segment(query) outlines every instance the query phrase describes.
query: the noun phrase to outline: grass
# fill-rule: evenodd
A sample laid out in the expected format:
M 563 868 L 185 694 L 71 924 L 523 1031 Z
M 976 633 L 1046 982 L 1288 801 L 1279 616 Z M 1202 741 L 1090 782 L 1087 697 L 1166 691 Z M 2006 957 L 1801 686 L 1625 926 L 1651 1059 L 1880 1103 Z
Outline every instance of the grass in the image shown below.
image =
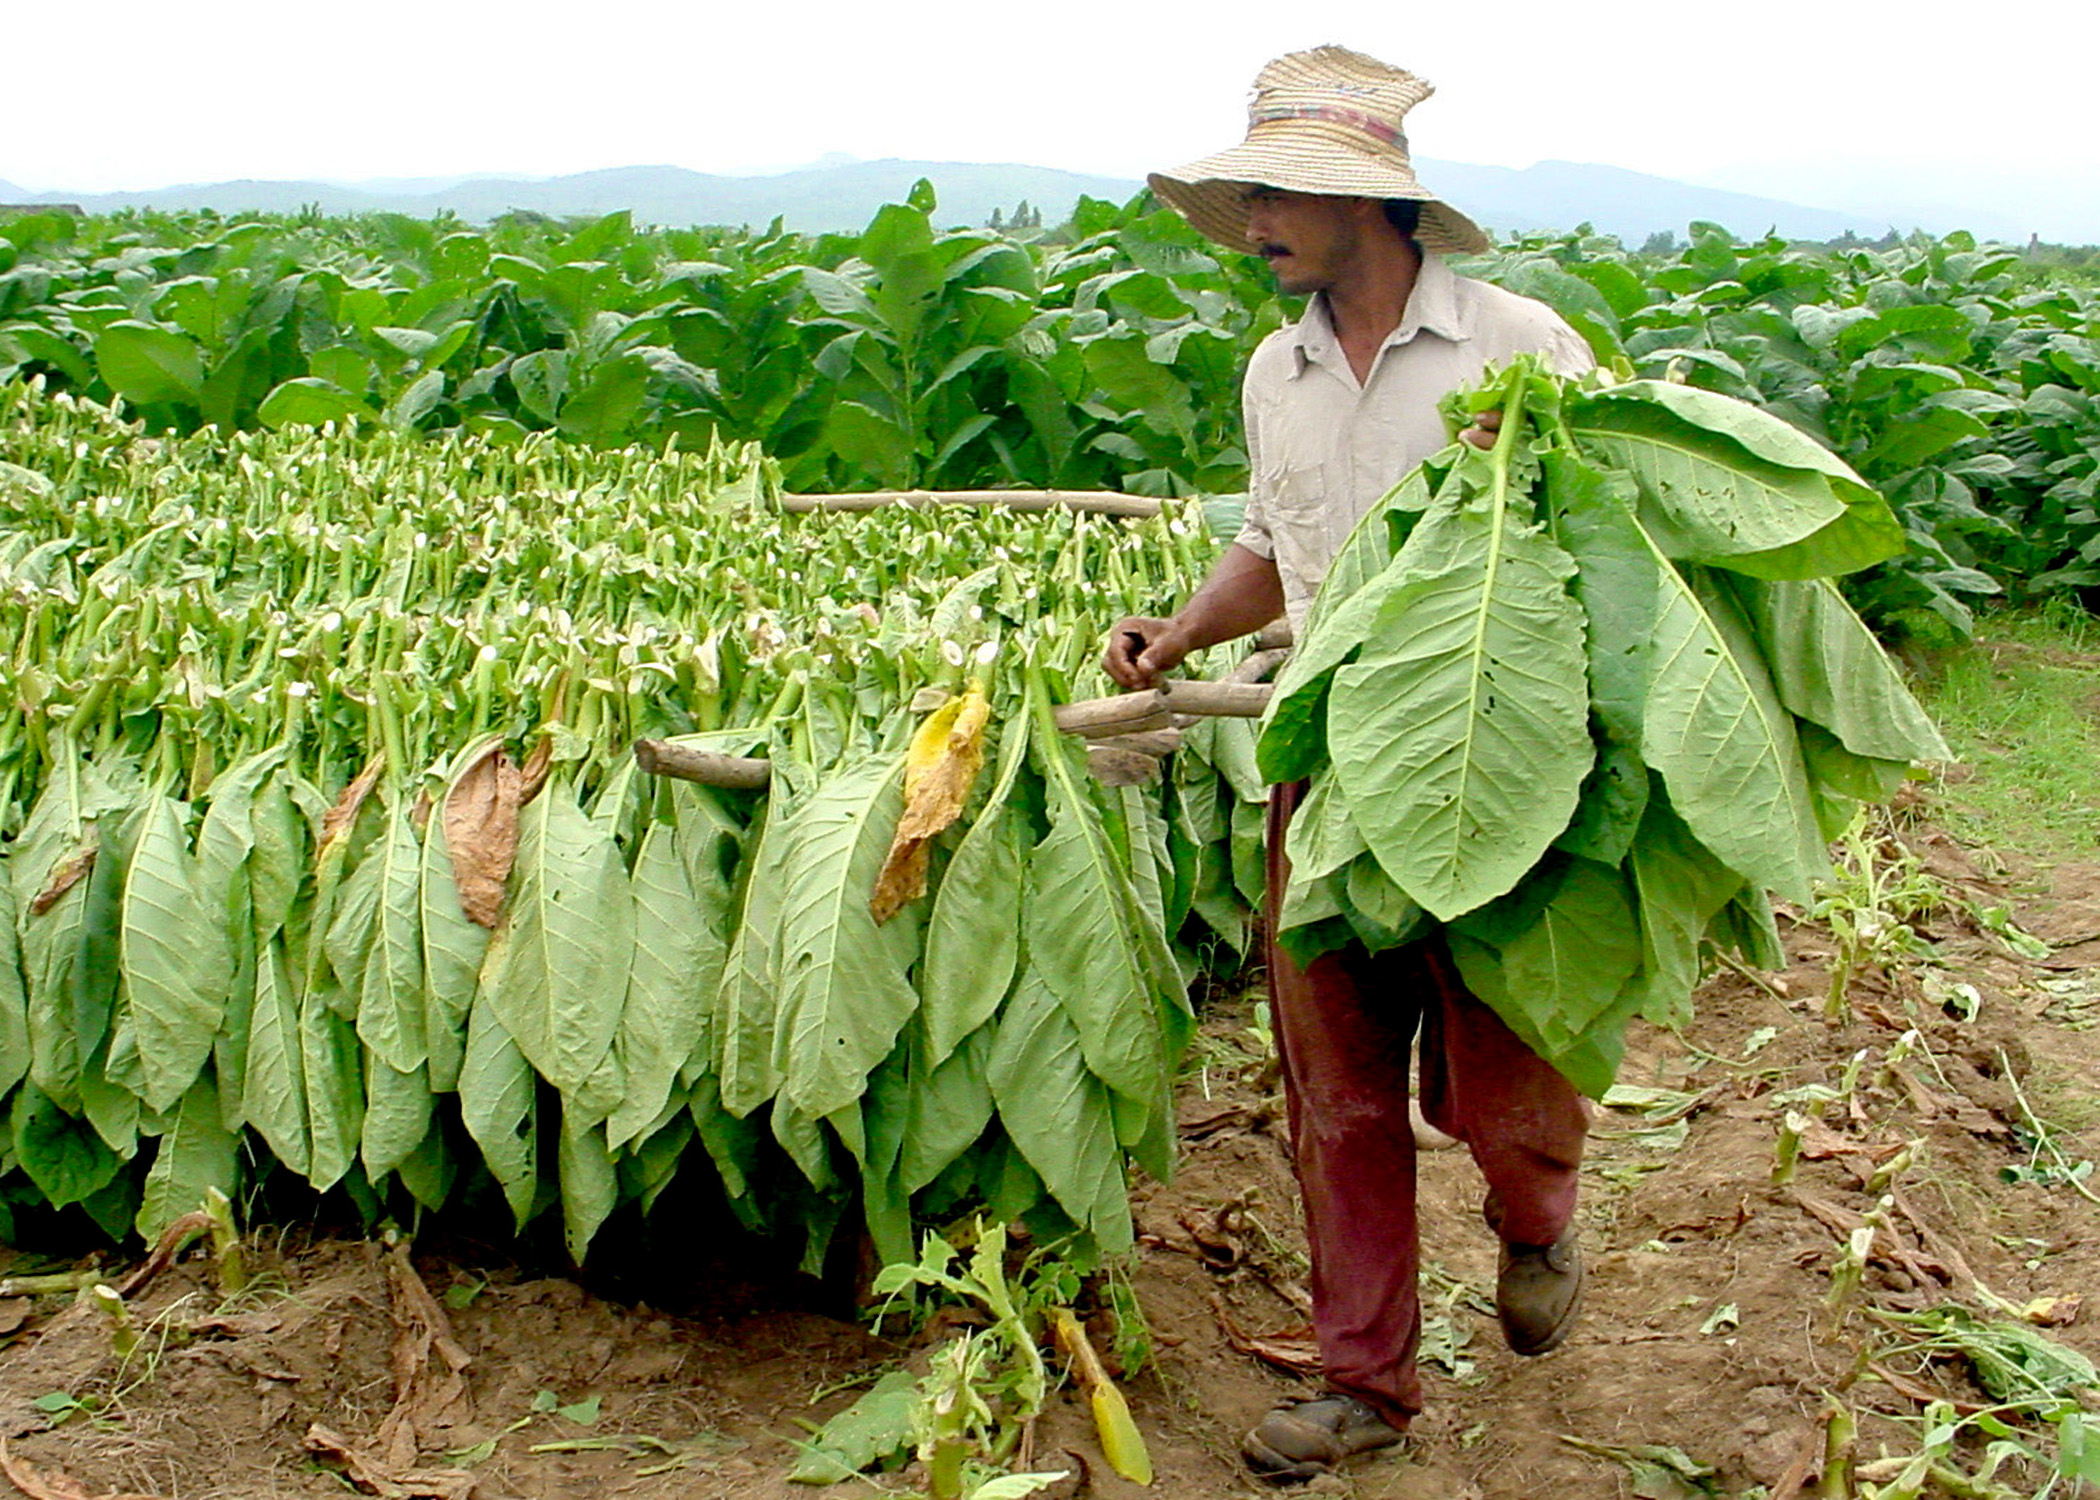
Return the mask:
M 1977 643 L 1947 657 L 1920 687 L 1920 698 L 1938 721 L 1962 769 L 1940 787 L 1941 819 L 1964 841 L 2018 854 L 2044 865 L 2100 855 L 2100 657 L 2100 622 L 2074 605 L 2055 605 L 2040 610 L 1998 613 L 1978 620 Z

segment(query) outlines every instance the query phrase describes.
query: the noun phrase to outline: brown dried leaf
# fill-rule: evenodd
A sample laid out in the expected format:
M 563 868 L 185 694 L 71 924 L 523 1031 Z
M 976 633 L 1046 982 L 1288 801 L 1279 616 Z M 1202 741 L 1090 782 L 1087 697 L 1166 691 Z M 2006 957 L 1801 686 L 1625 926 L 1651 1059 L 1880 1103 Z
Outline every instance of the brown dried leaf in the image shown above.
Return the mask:
M 99 850 L 99 829 L 91 823 L 87 828 L 81 848 L 60 862 L 53 871 L 45 887 L 29 902 L 30 915 L 42 915 L 91 872 Z
M 1177 1132 L 1185 1141 L 1203 1140 L 1229 1130 L 1236 1133 L 1250 1126 L 1254 1122 L 1255 1109 L 1244 1103 L 1221 1104 L 1203 1101 L 1199 1098 L 1183 1102 L 1177 1110 Z
M 892 844 L 868 904 L 876 922 L 885 922 L 910 902 L 924 895 L 932 839 L 958 819 L 982 764 L 984 732 L 990 707 L 982 693 L 973 689 L 932 714 L 915 735 L 905 766 L 905 803 Z
M 1962 1128 L 1972 1134 L 1985 1137 L 2004 1137 L 2011 1134 L 2011 1128 L 2005 1121 L 1989 1111 L 1973 1104 L 1964 1103 L 1953 1111 L 1955 1122 Z
M 374 1440 L 385 1462 L 395 1471 L 412 1467 L 424 1443 L 436 1444 L 443 1429 L 456 1426 L 467 1417 L 468 1386 L 464 1373 L 472 1358 L 454 1338 L 447 1316 L 411 1264 L 405 1243 L 390 1250 L 385 1261 L 390 1313 L 396 1329 L 390 1353 L 395 1403 Z M 444 1369 L 433 1369 L 431 1354 L 438 1354 Z
M 544 735 L 528 754 L 520 771 L 519 806 L 529 804 L 542 790 L 549 776 L 553 762 L 554 742 L 552 735 Z
M 1868 1361 L 1866 1368 L 1900 1394 L 1923 1406 L 1943 1403 L 1966 1415 L 1974 1415 L 1989 1409 L 1987 1405 L 1948 1394 L 1890 1369 L 1880 1362 Z
M 1240 1353 L 1250 1355 L 1290 1374 L 1310 1378 L 1320 1376 L 1323 1366 L 1316 1339 L 1311 1328 L 1265 1337 L 1247 1335 L 1233 1320 L 1221 1296 L 1213 1292 L 1210 1299 L 1215 1318 L 1233 1348 Z
M 518 840 L 519 809 L 522 803 L 521 774 L 499 742 L 495 742 L 457 777 L 443 805 L 443 828 L 461 909 L 470 920 L 491 931 L 498 925 Z
M 355 822 L 364 802 L 375 786 L 384 768 L 384 757 L 375 757 L 345 789 L 333 807 L 324 815 L 319 843 L 320 849 L 324 850 L 333 842 L 346 835 Z
M 1819 1121 L 1812 1120 L 1801 1133 L 1799 1155 L 1807 1160 L 1825 1160 L 1859 1153 L 1866 1150 L 1861 1143 L 1838 1133 Z
M 470 1500 L 477 1483 L 475 1475 L 463 1470 L 397 1471 L 371 1457 L 340 1433 L 315 1422 L 304 1437 L 307 1450 L 323 1463 L 340 1469 L 345 1479 L 359 1491 L 386 1500 Z

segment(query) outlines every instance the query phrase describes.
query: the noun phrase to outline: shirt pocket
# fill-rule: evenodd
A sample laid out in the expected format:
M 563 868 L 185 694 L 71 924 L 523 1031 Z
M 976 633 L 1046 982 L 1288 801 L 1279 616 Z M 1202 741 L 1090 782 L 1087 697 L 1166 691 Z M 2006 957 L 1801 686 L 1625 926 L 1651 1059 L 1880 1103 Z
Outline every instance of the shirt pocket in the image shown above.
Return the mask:
M 1323 575 L 1335 549 L 1330 534 L 1333 508 L 1329 465 L 1317 462 L 1280 464 L 1263 476 L 1266 503 L 1264 517 L 1287 595 L 1309 593 Z

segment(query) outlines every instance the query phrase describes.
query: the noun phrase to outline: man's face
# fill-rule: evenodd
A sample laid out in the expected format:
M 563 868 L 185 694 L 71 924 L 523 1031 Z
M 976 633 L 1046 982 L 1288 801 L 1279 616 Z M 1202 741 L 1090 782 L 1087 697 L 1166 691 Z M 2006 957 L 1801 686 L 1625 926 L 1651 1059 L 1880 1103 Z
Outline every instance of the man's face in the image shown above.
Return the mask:
M 1356 200 L 1257 186 L 1244 195 L 1248 216 L 1247 238 L 1251 249 L 1267 261 L 1284 293 L 1296 296 L 1329 289 L 1360 251 L 1362 231 Z

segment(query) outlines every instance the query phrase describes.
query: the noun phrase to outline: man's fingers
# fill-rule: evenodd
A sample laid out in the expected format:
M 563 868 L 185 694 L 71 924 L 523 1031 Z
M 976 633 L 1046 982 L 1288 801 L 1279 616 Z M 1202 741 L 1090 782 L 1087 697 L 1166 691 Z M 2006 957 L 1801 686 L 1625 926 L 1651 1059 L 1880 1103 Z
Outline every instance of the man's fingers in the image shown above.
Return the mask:
M 1495 445 L 1501 424 L 1502 414 L 1499 409 L 1488 409 L 1474 415 L 1471 424 L 1460 433 L 1460 439 L 1477 448 L 1488 449 Z

